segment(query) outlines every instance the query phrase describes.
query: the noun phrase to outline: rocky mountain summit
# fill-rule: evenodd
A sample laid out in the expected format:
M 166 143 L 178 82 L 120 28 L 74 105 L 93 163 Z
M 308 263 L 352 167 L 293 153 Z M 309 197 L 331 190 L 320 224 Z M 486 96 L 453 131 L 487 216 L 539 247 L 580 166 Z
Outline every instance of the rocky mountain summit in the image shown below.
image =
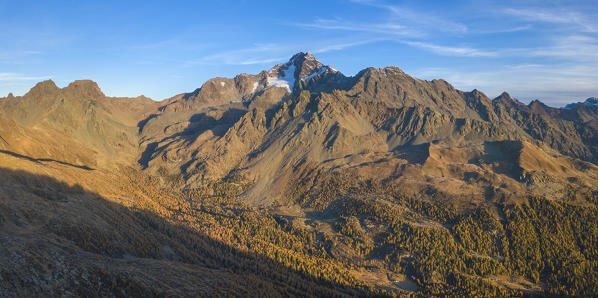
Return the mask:
M 133 98 L 115 98 L 105 96 L 96 83 L 89 80 L 76 81 L 61 89 L 51 79 L 39 83 L 23 96 L 11 97 L 0 99 L 0 132 L 5 141 L 0 148 L 9 151 L 31 157 L 53 159 L 94 168 L 98 167 L 115 169 L 116 164 L 131 164 L 135 163 L 138 144 L 138 133 L 137 124 L 157 108 L 159 104 L 144 96 Z
M 568 109 L 555 109 L 535 101 L 526 106 L 505 93 L 492 100 L 478 90 L 467 92 L 457 90 L 444 80 L 426 81 L 411 77 L 395 67 L 365 69 L 352 77 L 347 77 L 329 66 L 325 66 L 308 53 L 299 53 L 289 60 L 257 75 L 242 74 L 232 79 L 215 78 L 193 92 L 176 96 L 166 101 L 159 111 L 146 120 L 140 130 L 141 146 L 144 150 L 139 161 L 145 170 L 155 173 L 159 170 L 180 174 L 189 188 L 206 179 L 220 179 L 239 175 L 256 183 L 246 192 L 247 200 L 260 205 L 278 201 L 290 201 L 285 195 L 291 183 L 317 171 L 348 172 L 369 178 L 392 180 L 405 186 L 405 190 L 413 195 L 421 194 L 423 189 L 449 197 L 476 194 L 490 197 L 526 193 L 531 186 L 521 178 L 529 174 L 523 169 L 520 150 L 505 150 L 518 141 L 518 147 L 537 151 L 541 159 L 562 161 L 570 176 L 558 174 L 565 186 L 573 176 L 587 186 L 595 175 L 596 149 L 595 108 L 584 106 Z M 438 159 L 431 158 L 433 149 L 452 154 Z M 546 171 L 541 168 L 532 171 Z
M 255 75 L 242 74 L 235 77 L 210 79 L 193 92 L 178 95 L 159 103 L 143 97 L 132 99 L 106 97 L 93 81 L 77 81 L 60 90 L 51 80 L 40 83 L 24 96 L 7 98 L 0 100 L 0 120 L 6 123 L 3 127 L 4 148 L 28 156 L 57 159 L 94 168 L 120 165 L 139 166 L 151 175 L 166 172 L 181 177 L 184 188 L 193 188 L 208 180 L 217 180 L 239 176 L 254 184 L 245 194 L 247 202 L 263 206 L 277 202 L 291 202 L 295 199 L 287 195 L 295 182 L 321 171 L 349 173 L 367 178 L 393 181 L 403 186 L 407 194 L 420 196 L 424 193 L 442 193 L 445 198 L 479 195 L 489 199 L 522 195 L 533 189 L 552 189 L 543 192 L 558 196 L 559 190 L 575 181 L 579 187 L 589 187 L 596 176 L 598 111 L 592 99 L 560 109 L 549 107 L 538 101 L 525 105 L 504 93 L 492 100 L 478 90 L 467 92 L 458 90 L 443 80 L 424 81 L 410 76 L 396 67 L 368 68 L 350 78 L 320 62 L 311 53 L 297 53 L 287 62 Z M 533 169 L 526 169 L 523 150 L 538 152 L 536 158 L 561 165 L 553 171 L 540 165 Z M 551 175 L 555 183 L 545 184 L 525 178 L 531 175 Z M 32 129 L 42 132 L 43 137 L 31 139 Z
M 428 296 L 516 296 L 541 294 L 590 296 L 597 294 L 598 184 L 598 98 L 560 108 L 550 107 L 537 100 L 525 105 L 505 92 L 492 100 L 478 90 L 460 91 L 444 80 L 423 80 L 410 76 L 397 67 L 367 68 L 350 77 L 317 60 L 311 53 L 297 53 L 286 62 L 259 73 L 209 79 L 200 88 L 157 102 L 145 97 L 119 98 L 106 96 L 94 81 L 81 80 L 60 89 L 50 80 L 39 83 L 24 95 L 0 98 L 0 291 L 11 296 L 61 295 L 68 296 L 169 296 L 228 295 L 333 296 L 414 294 Z

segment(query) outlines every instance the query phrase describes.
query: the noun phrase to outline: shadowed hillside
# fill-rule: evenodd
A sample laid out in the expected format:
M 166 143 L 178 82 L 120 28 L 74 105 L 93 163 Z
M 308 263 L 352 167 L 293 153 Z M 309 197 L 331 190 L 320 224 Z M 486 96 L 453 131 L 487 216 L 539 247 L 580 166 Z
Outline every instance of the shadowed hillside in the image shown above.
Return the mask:
M 210 79 L 197 89 L 158 103 L 142 96 L 134 98 L 108 98 L 93 81 L 76 81 L 61 89 L 51 81 L 41 82 L 23 96 L 0 99 L 0 292 L 13 296 L 321 296 L 387 295 L 430 296 L 595 296 L 598 292 L 598 107 L 593 99 L 563 108 L 551 108 L 536 100 L 526 105 L 504 93 L 492 100 L 478 90 L 460 91 L 443 80 L 424 81 L 410 76 L 396 67 L 368 68 L 349 78 L 308 53 L 299 53 L 286 62 L 254 75 Z
M 339 285 L 302 274 L 272 260 L 251 252 L 243 251 L 211 238 L 199 231 L 188 228 L 141 208 L 120 205 L 76 185 L 70 185 L 47 176 L 29 173 L 24 171 L 0 168 L 0 273 L 2 294 L 12 296 L 62 295 L 91 296 L 211 296 L 215 295 L 238 296 L 294 296 L 301 295 L 343 296 L 363 293 L 361 289 L 341 289 Z
M 529 192 L 561 198 L 569 186 L 589 189 L 594 187 L 598 169 L 591 163 L 596 162 L 596 129 L 591 120 L 595 118 L 598 107 L 582 105 L 569 109 L 555 109 L 536 102 L 526 105 L 504 93 L 492 100 L 478 90 L 467 92 L 458 90 L 443 80 L 424 81 L 410 76 L 396 67 L 368 68 L 349 78 L 316 60 L 313 55 L 300 53 L 289 60 L 257 75 L 241 75 L 229 80 L 220 78 L 210 80 L 194 92 L 174 97 L 142 124 L 140 145 L 144 150 L 139 161 L 147 172 L 154 174 L 164 170 L 185 178 L 182 187 L 193 188 L 201 186 L 202 181 L 238 176 L 254 183 L 245 194 L 246 201 L 257 206 L 266 206 L 275 202 L 294 203 L 288 195 L 292 181 L 306 178 L 306 174 L 321 171 L 347 173 L 373 179 L 390 180 L 400 185 L 407 194 L 429 199 L 431 193 L 458 204 L 471 202 L 473 196 L 479 201 L 522 196 Z M 559 166 L 525 168 L 537 155 L 548 164 Z M 520 142 L 523 151 L 506 149 L 511 142 Z M 420 156 L 422 162 L 414 162 L 409 156 Z

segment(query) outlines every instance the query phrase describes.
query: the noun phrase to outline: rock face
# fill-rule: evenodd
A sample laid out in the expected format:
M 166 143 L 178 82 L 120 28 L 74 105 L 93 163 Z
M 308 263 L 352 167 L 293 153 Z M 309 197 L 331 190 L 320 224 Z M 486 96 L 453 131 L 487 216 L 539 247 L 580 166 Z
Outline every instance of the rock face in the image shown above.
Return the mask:
M 412 196 L 439 193 L 446 198 L 516 196 L 549 184 L 556 189 L 572 183 L 580 187 L 591 187 L 597 179 L 598 145 L 598 107 L 591 100 L 562 109 L 549 107 L 538 101 L 525 105 L 504 93 L 492 100 L 478 90 L 467 92 L 458 90 L 443 80 L 424 81 L 410 76 L 396 67 L 367 68 L 351 78 L 322 63 L 309 53 L 298 53 L 287 62 L 255 75 L 241 74 L 232 79 L 215 77 L 193 92 L 178 95 L 160 103 L 141 97 L 133 99 L 109 98 L 92 81 L 77 81 L 60 90 L 51 80 L 40 83 L 24 96 L 0 99 L 0 120 L 4 121 L 0 133 L 4 140 L 0 145 L 5 150 L 37 158 L 52 158 L 93 167 L 108 167 L 112 164 L 138 165 L 152 176 L 164 171 L 184 178 L 183 188 L 195 188 L 205 181 L 239 176 L 253 183 L 245 194 L 246 202 L 258 205 L 291 200 L 290 190 L 295 182 L 319 172 L 341 172 L 368 178 L 394 181 Z M 46 140 L 66 140 L 54 144 Z M 67 151 L 59 144 L 69 144 Z
M 67 295 L 101 296 L 359 296 L 392 294 L 433 295 L 470 293 L 504 296 L 544 294 L 591 296 L 595 293 L 595 256 L 587 253 L 595 247 L 598 168 L 598 109 L 593 100 L 559 109 L 534 101 L 526 105 L 504 93 L 492 100 L 478 90 L 459 91 L 443 80 L 424 81 L 410 76 L 396 67 L 368 68 L 349 78 L 307 53 L 299 53 L 286 62 L 254 75 L 210 79 L 198 89 L 158 103 L 144 97 L 108 98 L 93 81 L 76 81 L 61 89 L 51 81 L 41 82 L 23 96 L 0 98 L 0 292 L 13 296 Z M 488 292 L 469 285 L 484 285 Z
M 76 81 L 61 89 L 56 86 L 53 81 L 49 80 L 38 84 L 23 96 L 6 98 L 0 101 L 0 120 L 3 124 L 0 128 L 0 133 L 5 141 L 2 149 L 34 158 L 53 159 L 94 168 L 99 167 L 110 168 L 118 164 L 130 164 L 134 162 L 138 153 L 137 123 L 146 117 L 160 105 L 146 97 L 128 98 L 116 98 L 106 97 L 95 82 L 87 80 Z
M 596 163 L 595 126 L 595 108 L 583 105 L 570 109 L 554 109 L 536 101 L 526 106 L 504 93 L 492 100 L 477 90 L 462 92 L 443 80 L 424 81 L 411 77 L 395 67 L 365 69 L 353 77 L 348 77 L 316 60 L 311 54 L 298 53 L 289 60 L 257 75 L 241 75 L 229 80 L 217 78 L 209 81 L 192 93 L 177 96 L 169 100 L 141 131 L 141 147 L 145 149 L 140 161 L 147 171 L 154 172 L 161 168 L 184 174 L 188 188 L 206 179 L 219 179 L 239 174 L 256 183 L 247 193 L 248 201 L 258 204 L 267 204 L 275 200 L 284 200 L 289 184 L 315 169 L 330 171 L 349 171 L 372 178 L 396 180 L 414 193 L 430 187 L 456 195 L 483 194 L 495 183 L 486 178 L 493 174 L 504 186 L 499 192 L 514 194 L 526 192 L 520 173 L 500 169 L 519 167 L 526 157 L 516 150 L 499 151 L 506 142 L 517 141 L 529 148 L 555 156 L 564 155 Z M 467 156 L 456 162 L 441 156 L 434 158 L 427 150 L 439 150 L 448 154 Z M 576 167 L 565 162 L 564 167 L 588 179 L 594 179 L 594 173 L 576 172 Z M 446 188 L 439 187 L 444 182 L 451 181 Z M 495 157 L 497 149 L 503 158 Z M 424 184 L 415 181 L 434 181 Z

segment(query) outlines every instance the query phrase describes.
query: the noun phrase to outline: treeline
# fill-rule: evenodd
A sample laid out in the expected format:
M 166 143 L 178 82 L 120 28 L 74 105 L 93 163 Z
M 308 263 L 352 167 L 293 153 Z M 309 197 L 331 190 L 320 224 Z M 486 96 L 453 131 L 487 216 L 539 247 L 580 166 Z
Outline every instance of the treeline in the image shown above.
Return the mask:
M 338 174 L 327 175 L 319 173 L 310 181 L 299 181 L 294 194 L 304 206 L 328 210 L 340 216 L 335 227 L 340 235 L 357 241 L 363 237 L 349 220 L 349 216 L 388 226 L 385 239 L 374 243 L 374 250 L 383 247 L 392 247 L 386 254 L 385 260 L 389 270 L 405 273 L 419 285 L 423 293 L 431 295 L 453 294 L 514 296 L 539 291 L 552 295 L 591 296 L 598 295 L 598 213 L 594 194 L 586 197 L 587 204 L 582 206 L 563 201 L 559 202 L 532 195 L 516 204 L 496 203 L 493 212 L 483 207 L 463 212 L 457 212 L 449 206 L 440 203 L 405 197 L 395 185 L 368 180 L 360 180 Z M 508 277 L 529 281 L 531 285 L 504 286 L 509 283 Z M 305 187 L 314 182 L 320 182 L 320 186 Z
M 160 182 L 130 169 L 121 185 L 122 189 L 133 196 L 125 207 L 135 214 L 111 219 L 117 228 L 113 231 L 65 224 L 51 226 L 52 231 L 76 242 L 87 250 L 115 256 L 127 253 L 142 257 L 163 258 L 159 243 L 168 243 L 180 261 L 217 268 L 230 268 L 233 272 L 250 274 L 267 291 L 272 284 L 259 279 L 276 281 L 277 286 L 285 286 L 289 295 L 304 293 L 353 294 L 360 293 L 391 295 L 407 293 L 397 287 L 381 287 L 358 278 L 357 273 L 369 270 L 372 265 L 381 263 L 389 273 L 403 274 L 418 285 L 420 295 L 484 296 L 520 296 L 530 292 L 554 295 L 592 296 L 598 294 L 598 212 L 590 198 L 584 207 L 532 196 L 517 204 L 496 203 L 492 212 L 483 208 L 460 212 L 442 204 L 403 196 L 394 185 L 372 180 L 360 180 L 353 177 L 318 173 L 298 182 L 291 196 L 305 207 L 313 208 L 334 219 L 333 234 L 294 225 L 288 217 L 271 215 L 268 210 L 249 207 L 239 197 L 251 184 L 239 178 L 220 181 L 206 181 L 201 188 L 178 190 L 170 187 L 160 187 Z M 367 222 L 383 228 L 381 232 L 369 230 Z M 138 226 L 125 235 L 116 231 Z M 342 246 L 352 251 L 347 254 L 335 249 Z M 523 283 L 511 282 L 511 278 L 529 282 Z
M 158 187 L 159 183 L 146 176 L 132 170 L 126 174 L 130 181 L 123 185 L 127 192 L 139 194 L 131 207 L 137 210 L 159 215 L 173 225 L 181 225 L 185 228 L 175 233 L 177 241 L 184 244 L 180 251 L 204 250 L 206 245 L 190 242 L 193 237 L 192 233 L 199 233 L 222 245 L 213 250 L 210 256 L 231 266 L 238 257 L 224 254 L 218 250 L 234 249 L 249 254 L 253 254 L 270 259 L 270 264 L 259 265 L 254 262 L 238 261 L 236 266 L 244 269 L 245 264 L 253 264 L 251 272 L 263 274 L 280 274 L 287 271 L 300 273 L 301 278 L 289 277 L 289 284 L 299 283 L 306 278 L 324 286 L 313 289 L 314 293 L 318 292 L 323 293 L 326 287 L 354 289 L 344 293 L 356 293 L 363 291 L 374 293 L 383 293 L 373 289 L 368 289 L 365 284 L 354 278 L 343 264 L 330 257 L 325 248 L 325 241 L 318 240 L 315 233 L 295 228 L 287 221 L 263 211 L 248 207 L 238 197 L 249 185 L 240 179 L 232 179 L 225 181 L 208 181 L 200 188 L 175 191 L 171 189 Z M 147 222 L 149 226 L 158 229 L 165 229 L 158 223 Z M 167 233 L 172 236 L 173 231 Z M 189 259 L 194 262 L 198 260 Z

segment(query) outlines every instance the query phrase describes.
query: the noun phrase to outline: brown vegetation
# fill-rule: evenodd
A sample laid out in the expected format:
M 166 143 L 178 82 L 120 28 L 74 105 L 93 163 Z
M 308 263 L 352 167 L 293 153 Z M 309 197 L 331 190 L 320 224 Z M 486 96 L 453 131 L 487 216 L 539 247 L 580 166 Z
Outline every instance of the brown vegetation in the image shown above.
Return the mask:
M 492 101 L 479 91 L 462 92 L 442 80 L 424 81 L 409 76 L 397 68 L 367 69 L 350 78 L 304 54 L 297 54 L 290 62 L 255 75 L 211 79 L 194 92 L 178 95 L 160 104 L 143 97 L 129 99 L 106 97 L 93 81 L 77 81 L 62 89 L 50 81 L 41 82 L 23 97 L 0 98 L 0 291 L 11 296 L 59 295 L 74 296 L 307 296 L 383 295 L 522 296 L 529 294 L 596 296 L 598 280 L 598 168 L 596 164 L 597 107 L 576 106 L 571 109 L 554 109 L 537 102 L 525 106 L 504 93 Z M 295 65 L 295 85 L 288 88 L 268 85 L 269 79 L 291 69 Z

